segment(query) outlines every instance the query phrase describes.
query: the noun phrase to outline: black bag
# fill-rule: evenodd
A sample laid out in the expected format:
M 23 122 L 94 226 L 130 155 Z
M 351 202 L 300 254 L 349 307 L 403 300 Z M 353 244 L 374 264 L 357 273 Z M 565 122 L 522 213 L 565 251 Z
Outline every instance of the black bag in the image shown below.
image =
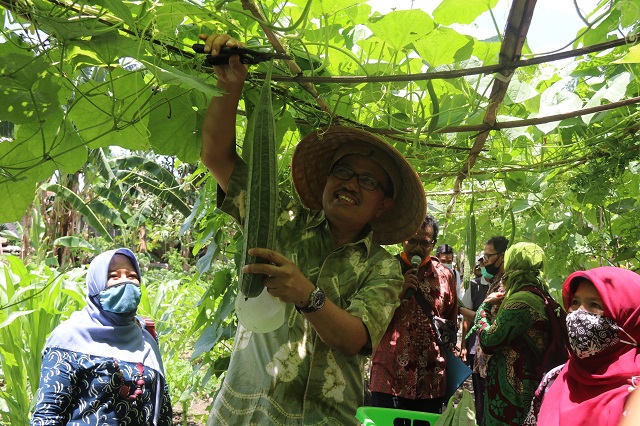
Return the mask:
M 415 292 L 414 297 L 427 316 L 431 319 L 439 346 L 445 347 L 453 352 L 457 352 L 457 324 L 455 321 L 447 320 L 433 314 L 432 308 L 429 306 L 427 301 L 420 292 Z
M 447 401 L 451 398 L 466 379 L 472 374 L 472 370 L 463 361 L 458 358 L 454 352 L 457 348 L 457 323 L 453 321 L 447 320 L 434 315 L 432 309 L 421 293 L 417 292 L 413 294 L 419 305 L 431 321 L 433 325 L 437 344 L 445 358 L 446 368 L 446 382 L 445 397 Z
M 567 362 L 570 355 L 570 348 L 566 323 L 566 313 L 563 307 L 560 305 L 548 294 L 543 293 L 539 288 L 532 286 L 525 286 L 519 291 L 528 291 L 537 295 L 544 300 L 547 316 L 549 320 L 550 334 L 550 342 L 543 356 L 541 363 L 537 366 L 536 371 L 541 377 L 547 372 L 556 367 Z
M 433 322 L 435 329 L 436 334 L 437 332 L 437 337 L 440 343 L 447 348 L 452 351 L 456 351 L 457 347 L 457 326 L 456 322 L 442 318 L 437 316 L 432 316 Z

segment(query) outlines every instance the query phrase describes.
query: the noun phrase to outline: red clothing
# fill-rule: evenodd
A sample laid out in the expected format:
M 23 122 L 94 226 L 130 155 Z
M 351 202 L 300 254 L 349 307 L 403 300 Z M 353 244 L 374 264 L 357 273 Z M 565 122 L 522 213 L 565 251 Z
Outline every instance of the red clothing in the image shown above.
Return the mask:
M 563 368 L 544 396 L 538 417 L 538 425 L 550 426 L 559 425 L 583 425 L 616 426 L 620 420 L 629 392 L 632 377 L 640 375 L 640 350 L 630 345 L 619 343 L 595 355 L 582 359 L 573 354 Z M 585 278 L 594 284 L 605 306 L 603 316 L 611 318 L 637 341 L 640 342 L 640 275 L 625 269 L 613 267 L 599 267 L 591 270 L 574 272 L 565 280 L 562 291 L 565 310 L 570 307 L 573 296 L 571 285 L 574 281 Z M 622 338 L 627 337 L 621 332 Z
M 381 392 L 408 399 L 423 399 L 438 398 L 444 396 L 446 388 L 445 373 L 445 358 L 437 344 L 431 321 L 414 297 L 401 301 L 380 343 L 373 354 L 370 381 L 370 392 Z M 418 270 L 419 283 L 418 290 L 431 305 L 435 306 L 434 315 L 456 322 L 457 317 L 457 304 L 456 285 L 453 275 L 449 269 L 441 265 L 437 258 L 431 257 L 429 262 Z M 412 267 L 401 260 L 403 273 Z

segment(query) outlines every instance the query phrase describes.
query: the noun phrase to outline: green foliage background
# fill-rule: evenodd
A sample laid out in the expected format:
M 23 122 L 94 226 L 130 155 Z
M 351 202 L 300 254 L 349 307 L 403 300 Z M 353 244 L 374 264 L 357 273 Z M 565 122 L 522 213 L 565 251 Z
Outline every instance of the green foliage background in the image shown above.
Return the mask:
M 491 234 L 503 233 L 515 240 L 533 240 L 563 254 L 553 272 L 561 275 L 589 258 L 597 263 L 608 262 L 636 265 L 638 258 L 638 111 L 637 107 L 639 47 L 635 44 L 640 12 L 638 1 L 601 2 L 594 11 L 580 12 L 584 24 L 568 48 L 584 48 L 627 37 L 614 48 L 571 54 L 572 62 L 556 65 L 552 56 L 515 69 L 496 115 L 497 124 L 536 119 L 542 122 L 490 131 L 477 156 L 470 153 L 491 103 L 489 96 L 500 72 L 468 72 L 470 68 L 500 66 L 503 35 L 497 30 L 494 38 L 479 40 L 456 30 L 456 25 L 472 23 L 482 12 L 492 13 L 497 2 L 444 0 L 430 14 L 417 8 L 380 14 L 364 1 L 269 2 L 233 1 L 195 3 L 181 1 L 128 3 L 115 0 L 99 2 L 3 1 L 6 24 L 1 45 L 0 90 L 0 119 L 16 124 L 13 140 L 0 143 L 0 198 L 8 200 L 0 214 L 0 222 L 19 220 L 31 204 L 35 188 L 54 173 L 75 173 L 91 160 L 91 150 L 113 146 L 175 156 L 185 163 L 198 162 L 201 119 L 209 98 L 217 95 L 212 74 L 190 50 L 199 33 L 228 32 L 250 45 L 273 45 L 291 55 L 296 65 L 277 61 L 274 71 L 278 134 L 281 138 L 281 179 L 286 185 L 288 157 L 300 137 L 314 127 L 337 123 L 364 127 L 387 136 L 413 164 L 425 183 L 431 211 L 443 222 L 444 240 L 462 250 L 471 199 L 475 199 L 476 232 L 475 249 Z M 244 108 L 249 111 L 265 67 L 257 65 L 247 86 Z M 631 102 L 613 109 L 581 116 L 581 109 L 627 100 Z M 529 50 L 525 42 L 521 55 L 527 59 L 546 58 Z M 239 146 L 246 124 L 241 115 L 238 121 Z M 524 4 L 518 1 L 512 3 L 512 13 Z

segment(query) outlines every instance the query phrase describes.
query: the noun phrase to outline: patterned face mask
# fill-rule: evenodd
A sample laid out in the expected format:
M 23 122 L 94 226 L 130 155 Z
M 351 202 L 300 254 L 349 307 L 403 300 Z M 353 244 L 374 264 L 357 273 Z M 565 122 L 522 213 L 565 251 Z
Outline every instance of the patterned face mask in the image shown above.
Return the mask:
M 604 350 L 613 346 L 620 342 L 634 346 L 638 346 L 636 341 L 610 318 L 580 310 L 577 310 L 567 314 L 566 319 L 570 346 L 575 354 L 580 358 L 585 358 L 596 355 Z M 631 341 L 621 340 L 619 332 L 621 331 L 631 339 Z

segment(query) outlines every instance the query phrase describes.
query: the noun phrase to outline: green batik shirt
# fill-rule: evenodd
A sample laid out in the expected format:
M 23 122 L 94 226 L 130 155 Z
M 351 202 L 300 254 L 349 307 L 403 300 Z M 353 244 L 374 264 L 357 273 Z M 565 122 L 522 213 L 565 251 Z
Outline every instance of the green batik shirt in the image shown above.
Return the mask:
M 285 324 L 271 333 L 252 333 L 239 324 L 229 367 L 213 405 L 209 420 L 209 425 L 341 425 L 359 425 L 354 412 L 364 401 L 364 361 L 381 339 L 399 302 L 398 296 L 403 282 L 400 266 L 396 259 L 373 241 L 371 232 L 361 240 L 333 250 L 329 226 L 323 212 L 315 212 L 301 207 L 283 212 L 278 218 L 277 244 L 275 250 L 292 260 L 308 278 L 325 292 L 328 299 L 351 314 L 361 319 L 369 333 L 370 341 L 360 355 L 348 356 L 325 345 L 304 316 L 296 311 L 293 304 L 287 304 Z M 239 158 L 234 170 L 221 209 L 233 217 L 242 225 L 246 195 L 247 165 Z

